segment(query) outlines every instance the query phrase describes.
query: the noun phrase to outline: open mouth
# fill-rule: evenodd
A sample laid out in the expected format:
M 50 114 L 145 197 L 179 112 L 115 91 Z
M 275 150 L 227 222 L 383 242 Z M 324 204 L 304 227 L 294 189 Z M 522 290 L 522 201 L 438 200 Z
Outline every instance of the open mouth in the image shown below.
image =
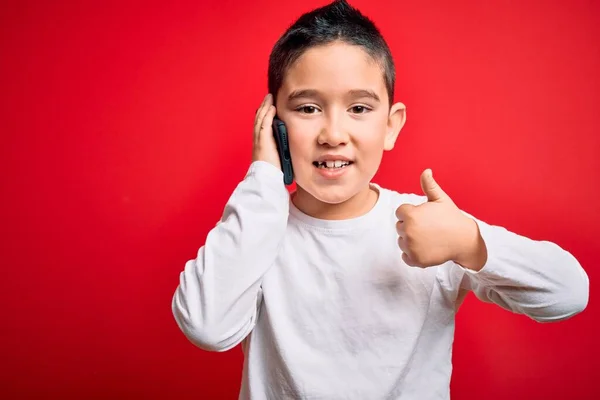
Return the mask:
M 344 168 L 354 163 L 351 161 L 334 160 L 336 161 L 314 161 L 313 164 L 316 167 L 320 169 L 339 169 Z

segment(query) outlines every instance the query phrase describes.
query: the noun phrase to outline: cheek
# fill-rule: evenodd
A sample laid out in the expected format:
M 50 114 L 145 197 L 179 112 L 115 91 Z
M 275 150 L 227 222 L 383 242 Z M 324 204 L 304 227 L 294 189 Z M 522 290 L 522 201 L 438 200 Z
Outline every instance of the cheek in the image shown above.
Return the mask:
M 301 135 L 296 133 L 290 133 L 289 138 L 290 151 L 292 160 L 296 160 L 306 158 L 310 153 L 311 142 L 309 137 L 305 135 Z
M 358 151 L 359 162 L 360 169 L 366 174 L 373 175 L 379 167 L 383 156 L 386 131 L 386 124 L 377 123 L 370 126 L 370 129 L 363 134 L 356 137 L 355 146 Z
M 289 124 L 288 126 L 289 136 L 288 136 L 292 160 L 295 160 L 309 158 L 313 155 L 316 141 L 316 135 L 312 132 L 316 132 L 315 127 L 310 126 L 310 124 Z
M 370 140 L 364 143 L 360 151 L 360 164 L 362 168 L 366 172 L 370 172 L 377 169 L 382 159 L 383 155 L 383 142 L 377 138 L 370 138 Z
M 378 120 L 371 123 L 362 129 L 360 134 L 355 136 L 355 146 L 361 152 L 363 157 L 382 152 L 384 146 L 387 126 L 386 121 L 382 122 Z

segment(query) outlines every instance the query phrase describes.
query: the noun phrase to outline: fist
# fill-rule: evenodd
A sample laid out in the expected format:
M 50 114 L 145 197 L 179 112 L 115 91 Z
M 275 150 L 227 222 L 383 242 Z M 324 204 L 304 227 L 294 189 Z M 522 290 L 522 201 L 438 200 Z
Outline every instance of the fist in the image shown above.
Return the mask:
M 273 133 L 272 125 L 276 112 L 275 106 L 273 104 L 273 97 L 269 93 L 263 100 L 261 105 L 256 112 L 254 127 L 254 135 L 252 161 L 265 161 L 270 163 L 281 170 L 281 165 Z
M 398 235 L 398 244 L 403 253 L 402 258 L 407 265 L 418 267 L 428 267 L 442 264 L 451 260 L 458 262 L 469 257 L 470 247 L 474 242 L 474 234 L 479 234 L 476 222 L 464 214 L 441 188 L 434 179 L 431 170 L 427 169 L 421 174 L 421 186 L 424 193 L 427 197 L 427 202 L 416 206 L 408 204 L 404 204 L 397 208 L 396 213 L 398 220 L 396 227 Z

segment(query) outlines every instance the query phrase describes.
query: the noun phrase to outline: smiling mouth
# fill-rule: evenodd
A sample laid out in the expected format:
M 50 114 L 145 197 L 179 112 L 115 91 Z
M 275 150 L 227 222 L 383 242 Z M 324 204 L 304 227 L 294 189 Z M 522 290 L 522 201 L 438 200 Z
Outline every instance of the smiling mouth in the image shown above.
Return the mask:
M 336 161 L 323 161 L 321 162 L 317 161 L 313 162 L 313 165 L 318 168 L 327 169 L 339 169 L 344 168 L 354 163 L 351 161 L 334 160 Z

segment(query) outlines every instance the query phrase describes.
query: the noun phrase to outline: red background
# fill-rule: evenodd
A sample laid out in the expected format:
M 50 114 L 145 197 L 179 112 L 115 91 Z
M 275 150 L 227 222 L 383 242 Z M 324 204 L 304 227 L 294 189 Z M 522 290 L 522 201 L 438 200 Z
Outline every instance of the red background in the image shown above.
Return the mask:
M 192 257 L 220 216 L 226 200 L 249 166 L 253 115 L 266 91 L 266 65 L 271 46 L 296 16 L 326 2 L 238 1 L 215 0 L 200 2 L 6 2 L 0 15 L 2 222 L 2 356 L 0 397 L 193 399 L 237 398 L 242 358 L 239 347 L 221 355 L 195 349 L 178 330 L 169 305 L 185 261 Z M 579 259 L 591 278 L 591 300 L 586 312 L 562 324 L 539 324 L 469 298 L 458 316 L 452 387 L 453 399 L 600 399 L 598 363 L 600 352 L 593 324 L 599 315 L 596 294 L 600 183 L 600 3 L 591 1 L 461 2 L 427 2 L 358 0 L 352 2 L 378 23 L 392 48 L 398 69 L 397 98 L 407 104 L 408 118 L 395 150 L 387 154 L 375 181 L 394 190 L 419 192 L 419 173 L 431 166 L 440 184 L 466 212 L 536 239 L 554 240 Z

